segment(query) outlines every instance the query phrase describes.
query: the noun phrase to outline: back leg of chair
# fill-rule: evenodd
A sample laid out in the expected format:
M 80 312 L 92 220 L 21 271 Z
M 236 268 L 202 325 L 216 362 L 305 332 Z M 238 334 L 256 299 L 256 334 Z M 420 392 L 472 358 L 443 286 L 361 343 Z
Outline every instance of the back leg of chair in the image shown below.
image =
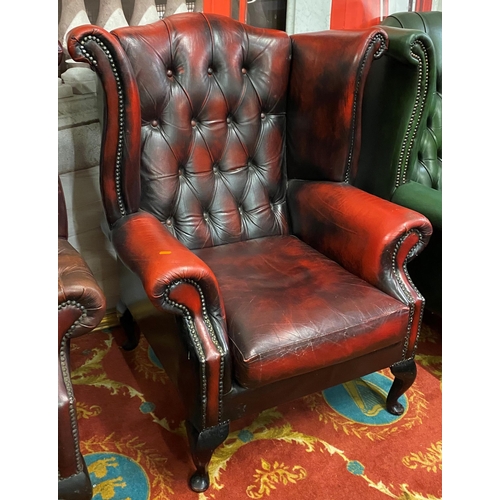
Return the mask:
M 186 428 L 192 457 L 196 470 L 191 477 L 189 482 L 191 490 L 198 493 L 206 491 L 210 484 L 208 470 L 208 466 L 214 451 L 227 437 L 229 433 L 229 423 L 228 421 L 212 427 L 199 431 L 186 419 Z
M 118 302 L 117 308 L 119 319 L 120 324 L 126 335 L 126 339 L 125 343 L 121 345 L 122 349 L 128 351 L 132 350 L 136 348 L 139 342 L 140 338 L 140 331 L 137 324 L 128 308 L 121 302 Z
M 387 397 L 386 406 L 388 412 L 394 415 L 400 415 L 404 412 L 404 408 L 402 404 L 398 402 L 398 398 L 404 394 L 411 386 L 415 380 L 417 371 L 415 361 L 412 359 L 402 361 L 391 366 L 391 371 L 395 378 Z

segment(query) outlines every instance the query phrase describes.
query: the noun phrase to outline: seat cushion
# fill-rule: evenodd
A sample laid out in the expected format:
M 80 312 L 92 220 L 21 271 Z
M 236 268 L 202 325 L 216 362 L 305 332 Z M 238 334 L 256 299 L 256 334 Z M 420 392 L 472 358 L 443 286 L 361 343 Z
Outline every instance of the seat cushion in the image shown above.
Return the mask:
M 196 250 L 196 254 L 212 268 L 218 280 L 226 310 L 228 330 L 234 362 L 235 378 L 241 386 L 251 388 L 288 378 L 357 357 L 403 341 L 406 333 L 409 319 L 409 308 L 341 267 L 294 236 L 273 236 Z

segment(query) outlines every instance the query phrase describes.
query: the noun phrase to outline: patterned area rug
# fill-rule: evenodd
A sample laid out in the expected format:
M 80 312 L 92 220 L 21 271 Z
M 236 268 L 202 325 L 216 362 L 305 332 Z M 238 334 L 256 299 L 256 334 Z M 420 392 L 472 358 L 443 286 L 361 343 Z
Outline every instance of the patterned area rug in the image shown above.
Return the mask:
M 400 400 L 406 409 L 401 417 L 391 416 L 384 408 L 385 397 L 392 382 L 390 371 L 385 370 L 266 411 L 235 423 L 227 440 L 215 452 L 210 469 L 211 485 L 207 492 L 197 495 L 188 488 L 188 479 L 193 467 L 188 448 L 180 399 L 143 336 L 135 351 L 127 352 L 119 348 L 123 338 L 121 328 L 99 331 L 72 341 L 71 350 L 72 375 L 78 411 L 81 448 L 94 486 L 94 500 L 133 500 L 204 499 L 223 500 L 256 499 L 372 500 L 436 500 L 442 497 L 441 360 L 441 333 L 424 324 L 417 359 L 419 369 L 415 383 Z

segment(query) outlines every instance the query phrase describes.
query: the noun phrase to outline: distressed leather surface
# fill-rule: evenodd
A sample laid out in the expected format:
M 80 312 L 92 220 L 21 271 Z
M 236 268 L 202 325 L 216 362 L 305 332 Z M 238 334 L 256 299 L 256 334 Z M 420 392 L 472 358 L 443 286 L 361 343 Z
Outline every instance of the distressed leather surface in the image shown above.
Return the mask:
M 405 297 L 400 280 L 404 280 L 404 269 L 399 263 L 402 241 L 410 241 L 414 251 L 403 253 L 403 257 L 409 261 L 426 245 L 432 233 L 432 228 L 427 218 L 418 212 L 399 206 L 344 183 L 312 182 L 294 180 L 289 184 L 288 195 L 293 231 L 299 238 L 341 265 L 346 269 L 387 293 L 404 301 Z
M 207 388 L 210 392 L 207 402 L 208 407 L 207 420 L 211 425 L 217 424 L 219 386 L 218 375 L 222 369 L 224 378 L 223 385 L 228 391 L 230 386 L 231 364 L 228 347 L 226 320 L 223 301 L 217 280 L 212 270 L 190 250 L 170 233 L 165 226 L 152 215 L 142 211 L 121 219 L 114 227 L 112 234 L 112 242 L 123 263 L 132 271 L 138 275 L 152 304 L 159 310 L 168 310 L 178 315 L 188 314 L 192 318 L 207 365 L 207 370 L 216 374 L 207 381 Z M 210 327 L 213 328 L 218 345 L 214 341 L 210 334 Z M 203 319 L 206 314 L 209 324 Z
M 349 195 L 347 184 L 356 170 L 363 88 L 372 60 L 384 51 L 387 35 L 379 28 L 351 33 L 340 31 L 289 37 L 283 32 L 253 28 L 222 16 L 186 12 L 150 25 L 120 28 L 110 33 L 96 26 L 82 26 L 69 33 L 68 46 L 73 59 L 90 62 L 102 81 L 106 103 L 101 162 L 101 190 L 113 245 L 121 262 L 131 271 L 158 312 L 178 312 L 183 320 L 180 339 L 191 338 L 198 351 L 175 342 L 162 342 L 162 314 L 142 319 L 148 336 L 164 355 L 162 363 L 186 357 L 197 368 L 190 374 L 200 381 L 183 387 L 190 418 L 200 429 L 220 423 L 222 415 L 241 414 L 239 409 L 226 408 L 244 384 L 251 397 L 264 387 L 316 370 L 324 380 L 338 379 L 336 364 L 362 356 L 372 368 L 379 360 L 396 362 L 411 354 L 418 331 L 422 300 L 404 274 L 405 264 L 424 247 L 431 229 L 427 220 L 404 208 L 376 204 L 375 217 L 371 199 Z M 311 199 L 305 202 L 306 190 L 291 190 L 292 185 L 310 178 L 338 188 L 324 217 L 331 222 L 320 225 L 323 191 L 310 190 Z M 329 254 L 309 233 L 307 220 L 336 251 Z M 127 291 L 131 308 L 140 309 L 140 300 Z M 233 390 L 226 391 L 225 377 L 230 373 Z M 177 356 L 169 356 L 168 346 L 175 346 Z M 301 391 L 307 391 L 308 381 L 301 379 Z
M 347 360 L 398 342 L 405 334 L 408 321 L 408 307 L 373 287 L 293 236 L 257 238 L 250 241 L 196 250 L 195 253 L 209 265 L 217 276 L 226 308 L 228 331 L 232 349 L 236 381 L 244 387 L 254 387 L 293 376 Z

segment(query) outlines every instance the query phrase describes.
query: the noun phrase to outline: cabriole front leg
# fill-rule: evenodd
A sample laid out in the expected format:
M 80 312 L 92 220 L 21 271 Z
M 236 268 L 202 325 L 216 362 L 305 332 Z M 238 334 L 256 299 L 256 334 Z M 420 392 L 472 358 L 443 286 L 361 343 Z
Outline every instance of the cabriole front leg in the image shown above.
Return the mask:
M 227 438 L 229 431 L 229 421 L 224 422 L 212 427 L 206 428 L 200 432 L 186 419 L 186 428 L 192 457 L 196 470 L 191 477 L 189 483 L 190 487 L 193 491 L 198 493 L 206 491 L 210 485 L 208 470 L 208 466 L 214 451 Z
M 415 380 L 417 371 L 415 363 L 413 359 L 408 359 L 395 364 L 390 367 L 391 371 L 395 378 L 387 397 L 386 406 L 388 412 L 394 415 L 400 415 L 404 412 L 404 408 L 402 404 L 398 402 L 398 398 L 404 394 L 411 386 Z

